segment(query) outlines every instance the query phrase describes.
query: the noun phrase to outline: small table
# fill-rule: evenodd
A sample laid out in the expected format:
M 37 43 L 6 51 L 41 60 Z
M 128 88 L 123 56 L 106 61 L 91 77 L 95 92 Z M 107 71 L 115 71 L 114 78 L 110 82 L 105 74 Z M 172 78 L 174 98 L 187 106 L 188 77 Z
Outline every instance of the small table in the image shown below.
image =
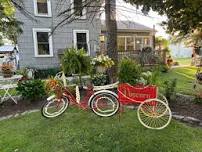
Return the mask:
M 0 85 L 0 90 L 4 90 L 5 93 L 4 93 L 3 97 L 0 102 L 0 103 L 4 102 L 4 99 L 8 97 L 14 101 L 14 103 L 18 104 L 17 103 L 17 102 L 12 96 L 9 92 L 10 89 L 13 89 L 17 87 L 17 84 L 15 83 L 13 83 L 19 80 L 24 76 L 20 75 L 12 75 L 14 76 L 7 78 L 2 77 L 4 76 L 0 76 L 0 82 L 2 82 L 4 83 Z

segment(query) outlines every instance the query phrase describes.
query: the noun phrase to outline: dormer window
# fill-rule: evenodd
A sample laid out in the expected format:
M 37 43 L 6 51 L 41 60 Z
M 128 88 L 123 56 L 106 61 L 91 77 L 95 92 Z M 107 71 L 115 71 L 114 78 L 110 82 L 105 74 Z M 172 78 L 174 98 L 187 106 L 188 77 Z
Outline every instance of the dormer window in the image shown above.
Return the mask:
M 85 0 L 72 0 L 72 5 L 71 3 L 72 7 L 72 13 L 77 17 L 79 17 L 79 19 L 86 19 L 86 9 L 87 8 L 83 7 L 84 3 Z
M 34 11 L 36 16 L 46 17 L 50 17 L 52 16 L 51 11 L 51 1 L 49 0 L 34 0 Z

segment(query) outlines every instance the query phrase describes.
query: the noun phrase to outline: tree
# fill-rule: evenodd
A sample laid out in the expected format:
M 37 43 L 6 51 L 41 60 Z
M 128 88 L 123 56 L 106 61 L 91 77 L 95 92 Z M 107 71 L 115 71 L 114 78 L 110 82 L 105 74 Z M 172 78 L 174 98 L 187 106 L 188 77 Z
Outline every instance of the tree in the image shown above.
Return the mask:
M 15 17 L 15 10 L 12 2 L 8 0 L 2 0 L 2 2 L 0 4 L 0 33 L 2 33 L 3 37 L 8 39 L 12 41 L 16 46 L 17 42 L 17 38 L 20 33 L 22 33 L 21 22 L 17 21 Z
M 0 46 L 3 45 L 3 40 L 1 35 L 0 38 Z
M 117 30 L 116 13 L 116 0 L 105 0 L 105 7 L 106 23 L 107 41 L 107 47 L 106 45 L 107 51 L 108 56 L 114 60 L 115 64 L 109 71 L 108 74 L 111 79 L 111 81 L 116 81 L 117 69 L 118 56 L 117 47 Z
M 158 12 L 161 15 L 166 15 L 168 19 L 166 22 L 163 22 L 163 25 L 167 27 L 167 31 L 172 34 L 175 35 L 180 35 L 184 36 L 192 32 L 193 30 L 202 28 L 202 4 L 201 0 L 151 0 L 124 0 L 127 2 L 137 6 L 137 7 L 142 6 L 142 11 L 146 14 L 151 10 Z

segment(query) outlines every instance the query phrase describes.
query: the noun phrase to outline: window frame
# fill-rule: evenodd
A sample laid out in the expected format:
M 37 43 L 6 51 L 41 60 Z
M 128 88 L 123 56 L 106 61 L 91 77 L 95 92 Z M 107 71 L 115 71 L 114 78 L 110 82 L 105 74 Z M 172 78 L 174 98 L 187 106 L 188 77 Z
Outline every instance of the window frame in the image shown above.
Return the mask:
M 138 37 L 136 38 L 141 38 L 143 43 L 141 45 L 141 49 L 145 47 L 152 47 L 152 37 L 150 36 L 137 36 L 134 38 Z M 144 38 L 148 38 L 149 40 L 149 45 L 145 46 L 144 43 Z
M 78 49 L 77 48 L 77 35 L 75 34 L 80 33 L 86 33 L 86 37 L 87 45 L 88 49 L 87 54 L 90 55 L 91 50 L 90 52 L 89 39 L 89 30 L 73 30 L 73 36 L 74 44 L 74 48 Z
M 127 49 L 127 37 L 133 37 L 134 43 L 133 42 L 134 45 L 133 47 L 135 51 L 136 49 L 136 45 L 135 41 L 136 35 L 130 35 L 126 36 L 120 35 L 122 36 L 116 36 L 119 37 L 124 37 L 125 44 L 124 45 L 124 50 L 126 53 Z
M 80 17 L 77 19 L 82 19 L 80 20 L 84 19 L 87 19 L 87 13 L 86 15 L 87 11 L 87 8 L 83 8 L 82 12 L 82 16 L 76 16 L 75 14 L 75 17 Z M 71 14 L 74 14 L 74 1 L 76 0 L 71 0 L 71 5 L 70 3 L 71 7 Z M 86 0 L 82 0 L 82 4 L 84 1 Z
M 47 0 L 47 5 L 48 13 L 46 14 L 42 14 L 38 13 L 38 11 L 37 0 L 33 0 L 34 2 L 34 12 L 35 16 L 42 17 L 52 17 L 51 3 L 51 0 Z
M 33 33 L 34 47 L 34 53 L 35 57 L 53 57 L 53 46 L 52 35 L 49 36 L 49 41 L 48 39 L 49 45 L 49 54 L 45 55 L 40 55 L 38 52 L 38 45 L 37 32 L 46 32 L 50 34 L 51 33 L 51 29 L 49 28 L 33 28 Z
M 145 46 L 147 45 L 144 45 L 144 43 L 141 43 L 141 49 L 144 47 L 148 47 L 146 46 L 152 47 L 152 37 L 151 36 L 147 36 L 135 35 L 118 35 L 117 38 L 121 37 L 124 38 L 125 42 L 124 46 L 125 50 L 123 51 L 127 51 L 127 37 L 133 37 L 134 43 L 133 42 L 134 46 L 134 50 L 138 50 L 136 48 L 136 39 L 139 38 L 143 41 L 141 42 L 144 42 L 144 38 L 148 38 L 150 42 L 149 45 Z

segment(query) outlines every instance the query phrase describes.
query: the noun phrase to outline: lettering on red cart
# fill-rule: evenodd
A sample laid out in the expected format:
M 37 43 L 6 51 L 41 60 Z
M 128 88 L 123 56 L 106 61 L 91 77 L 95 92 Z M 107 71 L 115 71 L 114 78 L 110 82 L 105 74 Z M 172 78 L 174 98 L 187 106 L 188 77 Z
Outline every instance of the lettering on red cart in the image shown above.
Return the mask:
M 152 99 L 157 98 L 157 91 L 158 93 L 157 87 L 152 85 L 148 86 L 143 86 L 137 85 L 133 86 L 129 84 L 125 83 L 118 85 L 118 97 L 120 102 L 124 104 L 135 103 L 139 103 L 143 102 L 148 99 Z

